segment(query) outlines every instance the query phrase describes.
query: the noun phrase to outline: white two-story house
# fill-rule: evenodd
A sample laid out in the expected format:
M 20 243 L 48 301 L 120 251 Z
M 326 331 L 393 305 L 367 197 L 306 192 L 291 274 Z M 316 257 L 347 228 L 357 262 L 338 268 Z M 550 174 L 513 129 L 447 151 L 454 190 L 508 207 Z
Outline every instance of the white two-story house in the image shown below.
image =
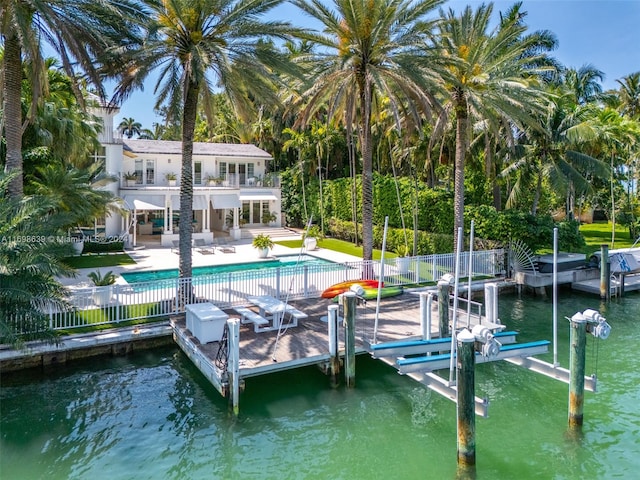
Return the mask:
M 122 199 L 126 214 L 113 214 L 104 220 L 104 231 L 107 236 L 126 235 L 130 245 L 136 246 L 142 238 L 147 243 L 170 246 L 179 238 L 178 217 L 186 213 L 180 211 L 180 181 L 182 150 L 182 142 L 130 139 L 123 139 L 114 128 L 114 116 L 118 113 L 117 109 L 98 108 L 93 112 L 103 118 L 104 128 L 100 136 L 102 147 L 95 159 L 103 159 L 108 173 L 120 180 L 106 187 Z M 193 149 L 193 210 L 187 213 L 192 219 L 194 239 L 202 238 L 209 242 L 218 231 L 239 240 L 241 225 L 263 225 L 281 226 L 281 201 L 279 176 L 267 172 L 267 164 L 272 158 L 270 154 L 251 144 L 195 143 Z

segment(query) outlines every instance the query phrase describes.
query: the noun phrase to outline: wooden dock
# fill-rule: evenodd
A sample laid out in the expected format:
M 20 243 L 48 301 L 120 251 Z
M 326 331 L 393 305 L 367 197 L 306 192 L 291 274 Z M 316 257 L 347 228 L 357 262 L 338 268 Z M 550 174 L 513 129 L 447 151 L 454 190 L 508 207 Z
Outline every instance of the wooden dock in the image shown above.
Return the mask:
M 296 327 L 286 328 L 286 324 L 280 331 L 255 332 L 252 324 L 240 325 L 239 352 L 239 380 L 243 387 L 245 378 L 308 365 L 316 365 L 326 369 L 330 360 L 327 316 L 329 305 L 335 305 L 332 300 L 319 298 L 289 301 L 295 308 L 307 314 L 308 318 L 300 320 Z M 420 302 L 419 290 L 393 297 L 381 299 L 376 340 L 381 343 L 421 337 Z M 205 375 L 221 394 L 228 395 L 227 371 L 214 363 L 222 342 L 200 343 L 186 327 L 185 316 L 172 317 L 171 323 L 174 330 L 174 339 L 201 372 Z M 370 300 L 358 305 L 356 320 L 356 353 L 366 353 L 373 338 L 376 308 L 376 300 Z M 438 325 L 437 302 L 433 299 L 431 311 L 431 337 L 438 338 Z M 467 326 L 467 312 L 460 309 L 458 327 Z M 344 329 L 340 321 L 339 344 L 341 351 L 344 345 Z M 470 315 L 471 325 L 486 321 L 476 315 Z M 227 310 L 229 318 L 240 316 L 232 310 Z

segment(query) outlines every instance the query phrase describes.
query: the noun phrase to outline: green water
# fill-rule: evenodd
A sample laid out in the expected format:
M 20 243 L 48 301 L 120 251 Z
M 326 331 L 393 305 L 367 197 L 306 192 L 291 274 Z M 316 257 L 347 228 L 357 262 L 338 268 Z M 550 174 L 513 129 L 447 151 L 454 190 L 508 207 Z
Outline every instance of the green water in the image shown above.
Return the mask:
M 179 350 L 171 348 L 135 354 L 128 357 L 93 360 L 51 370 L 3 376 L 0 394 L 1 421 L 0 479 L 456 479 L 456 405 L 364 355 L 357 358 L 357 387 L 351 390 L 329 388 L 327 379 L 313 367 L 248 379 L 238 420 L 228 416 L 226 404 Z M 637 478 L 640 467 L 640 380 L 637 355 L 640 297 L 636 294 L 602 308 L 598 300 L 563 292 L 559 308 L 559 362 L 568 365 L 568 323 L 563 317 L 588 308 L 600 309 L 614 329 L 607 341 L 588 341 L 587 372 L 598 371 L 599 393 L 585 393 L 585 423 L 580 434 L 569 432 L 567 425 L 568 386 L 504 362 L 478 365 L 476 394 L 490 398 L 489 418 L 476 418 L 477 470 L 478 479 L 584 479 Z M 501 296 L 500 315 L 509 328 L 521 331 L 520 340 L 551 339 L 551 302 L 529 297 Z

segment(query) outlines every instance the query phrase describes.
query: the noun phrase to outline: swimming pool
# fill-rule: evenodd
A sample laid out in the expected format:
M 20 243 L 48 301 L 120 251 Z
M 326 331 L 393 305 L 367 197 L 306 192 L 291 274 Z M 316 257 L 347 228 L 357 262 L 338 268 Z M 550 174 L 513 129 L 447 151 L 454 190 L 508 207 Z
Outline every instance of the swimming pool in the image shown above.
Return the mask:
M 303 265 L 307 266 L 316 265 L 339 265 L 334 262 L 309 255 L 287 255 L 285 256 L 279 256 L 274 259 L 248 263 L 232 264 L 195 267 L 192 270 L 192 277 L 208 277 L 207 282 L 215 281 L 215 276 L 228 273 L 246 272 L 271 274 L 273 269 L 299 266 Z M 179 269 L 167 269 L 162 270 L 122 273 L 121 276 L 128 284 L 154 281 L 175 279 L 179 277 Z

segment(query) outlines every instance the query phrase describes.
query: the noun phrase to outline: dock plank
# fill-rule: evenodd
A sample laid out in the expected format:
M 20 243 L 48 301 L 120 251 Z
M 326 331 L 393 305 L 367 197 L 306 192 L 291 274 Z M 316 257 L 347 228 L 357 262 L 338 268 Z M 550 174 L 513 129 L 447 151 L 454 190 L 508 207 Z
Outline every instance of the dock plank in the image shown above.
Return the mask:
M 255 332 L 252 324 L 240 325 L 240 360 L 241 376 L 246 377 L 309 364 L 317 364 L 329 358 L 328 349 L 328 327 L 326 321 L 329 306 L 334 304 L 331 300 L 319 298 L 293 300 L 289 302 L 294 308 L 308 316 L 299 320 L 296 328 L 287 328 L 287 318 L 281 330 Z M 399 341 L 420 338 L 420 303 L 418 294 L 410 291 L 395 297 L 383 298 L 380 303 L 377 336 L 377 342 Z M 361 352 L 366 351 L 366 347 L 373 337 L 376 306 L 376 300 L 369 300 L 357 306 L 356 331 L 356 348 Z M 213 362 L 218 350 L 218 342 L 201 345 L 195 338 L 190 337 L 193 347 L 201 350 L 205 356 Z M 437 301 L 433 303 L 432 310 L 432 338 L 438 337 Z M 173 317 L 174 328 L 185 328 L 183 316 Z M 339 339 L 341 350 L 344 343 L 344 330 L 340 322 Z M 459 327 L 466 323 L 466 312 L 459 315 Z M 233 308 L 225 311 L 231 317 L 240 318 Z M 474 316 L 473 323 L 478 321 Z

